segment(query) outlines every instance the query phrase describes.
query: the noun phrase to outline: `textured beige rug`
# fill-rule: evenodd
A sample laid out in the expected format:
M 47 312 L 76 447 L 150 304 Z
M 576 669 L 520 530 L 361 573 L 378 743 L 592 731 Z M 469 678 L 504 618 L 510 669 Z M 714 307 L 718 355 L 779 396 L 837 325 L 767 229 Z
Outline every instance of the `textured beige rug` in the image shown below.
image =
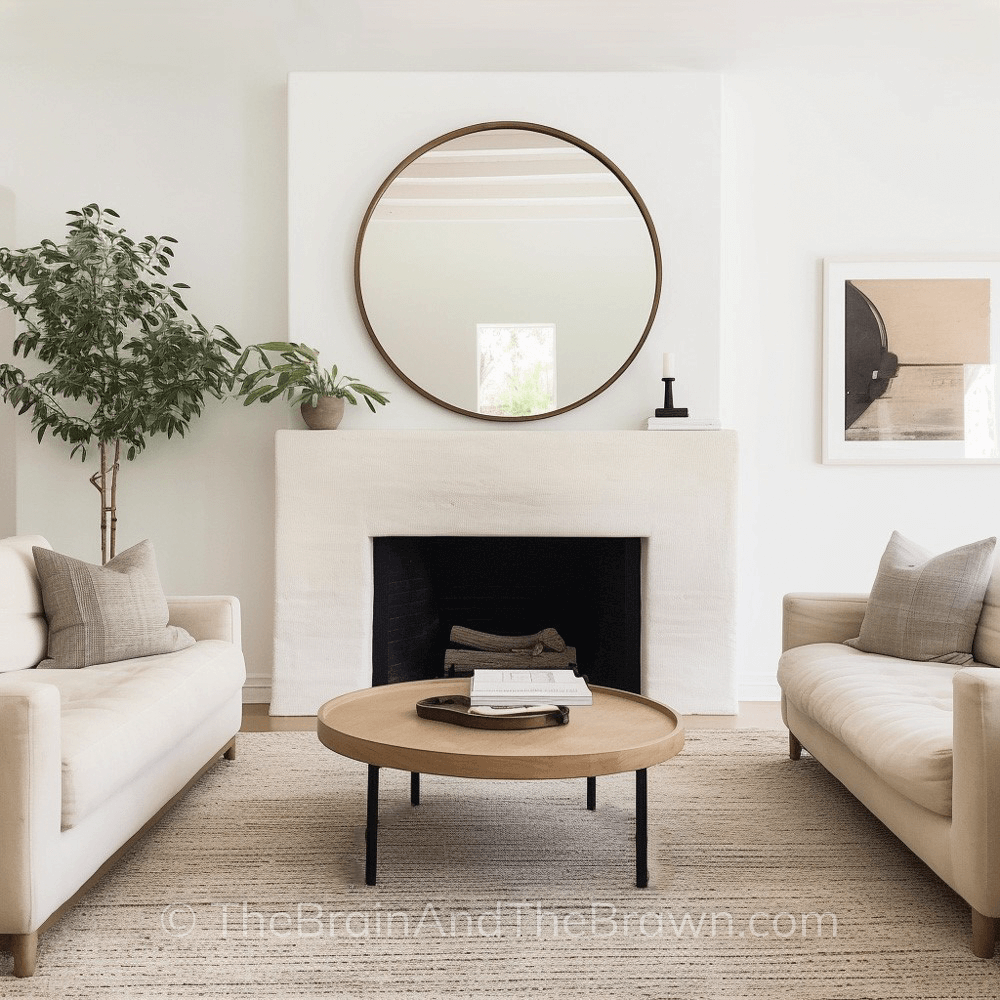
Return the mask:
M 13 980 L 9 956 L 0 957 L 0 995 L 32 997 L 271 997 L 668 998 L 975 998 L 1000 995 L 1000 961 L 983 962 L 970 955 L 968 912 L 962 903 L 812 760 L 788 761 L 785 733 L 694 731 L 681 756 L 650 771 L 650 887 L 634 888 L 632 776 L 599 779 L 597 813 L 585 811 L 585 782 L 489 783 L 425 776 L 420 807 L 410 807 L 408 775 L 383 771 L 378 886 L 363 885 L 364 766 L 335 757 L 310 733 L 245 734 L 237 761 L 216 766 L 114 871 L 41 940 L 38 974 L 31 980 Z

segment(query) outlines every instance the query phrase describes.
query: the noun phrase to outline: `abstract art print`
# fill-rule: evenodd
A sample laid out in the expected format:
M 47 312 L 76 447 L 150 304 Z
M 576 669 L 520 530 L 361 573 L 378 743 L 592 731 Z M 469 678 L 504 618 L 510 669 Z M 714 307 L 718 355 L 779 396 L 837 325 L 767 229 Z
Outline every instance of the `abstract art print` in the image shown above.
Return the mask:
M 1000 463 L 997 421 L 997 376 L 1000 359 L 1000 311 L 994 308 L 994 295 L 1000 287 L 1000 261 L 827 260 L 825 264 L 824 407 L 823 462 L 834 464 Z

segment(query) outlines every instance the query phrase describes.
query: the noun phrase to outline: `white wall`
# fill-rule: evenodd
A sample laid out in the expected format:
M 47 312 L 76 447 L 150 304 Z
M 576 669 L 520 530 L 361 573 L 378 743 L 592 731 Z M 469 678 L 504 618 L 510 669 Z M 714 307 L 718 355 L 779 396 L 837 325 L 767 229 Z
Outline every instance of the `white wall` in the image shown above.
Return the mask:
M 286 332 L 284 110 L 284 67 L 269 47 L 255 44 L 244 50 L 239 44 L 256 25 L 248 10 L 246 29 L 232 28 L 224 5 L 90 3 L 5 4 L 0 25 L 0 93 L 6 94 L 0 128 L 0 203 L 12 201 L 16 226 L 3 233 L 5 245 L 25 246 L 62 232 L 67 210 L 95 201 L 116 209 L 131 232 L 175 235 L 179 242 L 173 275 L 193 286 L 186 301 L 206 323 L 225 325 L 245 342 L 283 337 Z M 273 558 L 273 431 L 292 422 L 283 407 L 242 411 L 237 403 L 213 404 L 185 440 L 154 438 L 147 452 L 122 471 L 119 494 L 120 549 L 147 536 L 153 540 L 167 593 L 235 593 L 244 601 L 244 642 L 252 685 L 266 685 L 270 674 Z M 86 481 L 92 466 L 70 461 L 63 442 L 35 443 L 27 417 L 20 417 L 12 439 L 0 424 L 0 468 L 7 483 L 10 469 L 16 470 L 16 531 L 44 533 L 56 548 L 85 559 L 99 561 L 98 494 Z
M 930 549 L 942 549 L 1000 532 L 998 467 L 847 467 L 821 465 L 822 258 L 829 256 L 1000 254 L 1000 189 L 995 171 L 1000 149 L 1000 75 L 994 57 L 978 50 L 982 37 L 969 34 L 965 51 L 938 50 L 934 58 L 888 39 L 873 52 L 859 27 L 856 45 L 789 59 L 787 67 L 727 74 L 724 89 L 724 422 L 739 429 L 743 470 L 740 540 L 743 697 L 772 694 L 775 660 L 780 640 L 780 595 L 793 590 L 868 590 L 891 530 L 897 529 Z
M 16 428 L 16 413 L 12 407 L 0 405 L 0 538 L 16 533 L 16 493 L 17 471 L 14 455 Z M 14 202 L 12 194 L 0 187 L 0 245 L 9 246 L 14 234 Z M 0 363 L 13 361 L 12 346 L 15 330 L 13 317 L 8 309 L 0 312 Z
M 1000 468 L 825 467 L 820 464 L 821 260 L 824 256 L 993 253 L 1000 238 L 998 35 L 996 5 L 977 2 L 846 4 L 741 0 L 631 4 L 629 18 L 608 19 L 604 5 L 580 4 L 573 25 L 565 25 L 565 4 L 537 0 L 526 32 L 521 3 L 282 3 L 271 0 L 36 1 L 0 5 L 0 201 L 14 204 L 12 241 L 24 245 L 59 230 L 66 210 L 96 199 L 118 209 L 130 227 L 180 238 L 177 277 L 192 284 L 191 302 L 205 321 L 225 323 L 245 342 L 286 336 L 285 78 L 291 70 L 723 70 L 722 411 L 725 425 L 739 430 L 742 456 L 742 623 L 739 643 L 747 694 L 770 692 L 779 641 L 780 595 L 790 589 L 867 588 L 892 527 L 934 548 L 996 532 Z M 249 671 L 263 685 L 271 667 L 273 429 L 296 423 L 281 407 L 242 412 L 230 404 L 212 408 L 186 441 L 158 442 L 124 474 L 121 511 L 123 540 L 155 539 L 168 590 L 237 592 L 244 601 Z M 658 354 L 669 348 L 679 354 L 678 404 L 701 405 L 690 389 L 691 367 L 717 367 L 718 298 L 681 314 L 670 312 L 673 290 L 702 277 L 677 245 L 665 266 L 665 314 L 637 364 L 604 397 L 540 426 L 606 429 L 635 427 L 658 401 Z M 6 488 L 17 471 L 17 531 L 44 531 L 59 548 L 96 559 L 97 495 L 59 443 L 35 444 L 22 417 L 14 441 L 0 419 L 0 469 Z M 403 104 L 393 116 L 367 121 L 359 152 L 374 134 L 397 135 L 403 152 L 464 120 L 419 103 Z M 719 236 L 718 216 L 682 189 L 660 195 L 654 215 L 664 245 L 679 224 Z M 386 413 L 349 415 L 353 426 L 443 426 L 446 412 L 399 388 Z M 374 363 L 359 324 L 345 311 L 336 350 L 376 384 L 392 382 Z M 600 143 L 585 104 L 570 100 L 547 108 L 551 124 Z M 366 183 L 345 193 L 344 217 L 331 221 L 330 238 L 351 247 L 361 195 L 371 196 Z M 643 193 L 656 181 L 657 163 L 619 163 Z M 326 275 L 349 302 L 350 274 Z M 337 118 L 327 124 L 333 139 L 343 138 Z M 654 134 L 662 125 L 650 115 L 642 127 Z

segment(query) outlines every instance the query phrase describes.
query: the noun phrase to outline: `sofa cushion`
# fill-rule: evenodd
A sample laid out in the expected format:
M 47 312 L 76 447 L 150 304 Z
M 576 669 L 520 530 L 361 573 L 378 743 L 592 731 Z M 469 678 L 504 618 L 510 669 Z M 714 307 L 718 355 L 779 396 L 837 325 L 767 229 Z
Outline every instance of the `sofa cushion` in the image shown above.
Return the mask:
M 819 643 L 794 648 L 781 655 L 777 677 L 786 698 L 833 736 L 895 790 L 921 806 L 944 816 L 951 816 L 953 727 L 952 684 L 958 666 L 933 662 L 920 662 L 864 653 L 841 644 Z
M 1000 570 L 995 561 L 994 569 L 984 597 L 982 612 L 977 627 L 973 650 L 974 662 L 1000 668 Z
M 145 540 L 118 554 L 102 567 L 40 547 L 35 548 L 34 554 L 48 626 L 48 658 L 40 664 L 43 669 L 77 668 L 180 650 L 194 643 L 194 639 L 184 630 L 168 624 L 168 607 L 159 579 L 152 544 Z
M 0 634 L 3 638 L 0 644 L 0 673 L 33 667 L 46 655 L 47 631 L 40 589 L 32 555 L 32 547 L 49 548 L 48 543 L 40 534 L 0 538 Z
M 13 680 L 52 684 L 59 689 L 61 700 L 62 746 L 62 829 L 74 827 L 106 799 L 141 775 L 152 763 L 167 753 L 231 698 L 238 697 L 245 671 L 242 654 L 236 645 L 218 640 L 202 640 L 186 650 L 72 670 L 40 669 L 5 675 Z M 0 691 L 6 678 L 0 677 Z
M 992 569 L 996 537 L 991 537 L 935 556 L 894 531 L 881 560 L 858 637 L 847 644 L 864 651 L 914 660 L 962 664 L 972 662 L 975 635 Z

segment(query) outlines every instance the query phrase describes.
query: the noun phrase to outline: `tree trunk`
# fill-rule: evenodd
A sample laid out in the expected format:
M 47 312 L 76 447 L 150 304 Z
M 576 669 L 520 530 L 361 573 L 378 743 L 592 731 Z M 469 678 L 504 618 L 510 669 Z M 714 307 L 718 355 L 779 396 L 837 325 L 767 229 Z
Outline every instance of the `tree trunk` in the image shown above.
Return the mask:
M 112 442 L 99 442 L 100 469 L 89 479 L 100 494 L 101 513 L 100 520 L 102 566 L 115 556 L 116 549 L 116 533 L 117 477 L 120 459 L 121 443 L 115 439 L 113 460 L 109 463 L 109 452 Z
M 117 479 L 120 461 L 121 441 L 116 439 L 115 443 L 114 460 L 111 470 L 110 502 L 108 506 L 108 512 L 110 516 L 110 539 L 109 558 L 113 558 L 116 553 L 117 511 Z

